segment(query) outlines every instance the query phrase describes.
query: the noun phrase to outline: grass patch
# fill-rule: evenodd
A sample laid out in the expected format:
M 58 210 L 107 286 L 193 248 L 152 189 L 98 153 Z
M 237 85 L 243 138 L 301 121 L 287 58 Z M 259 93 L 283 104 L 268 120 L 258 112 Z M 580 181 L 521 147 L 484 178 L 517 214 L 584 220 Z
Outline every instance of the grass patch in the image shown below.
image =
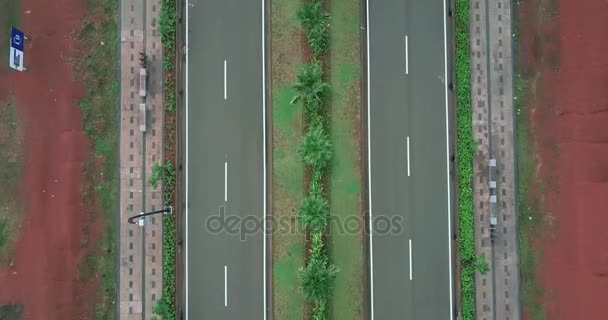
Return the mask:
M 456 0 L 456 73 L 457 95 L 457 158 L 458 186 L 459 242 L 462 320 L 475 319 L 475 274 L 477 257 L 475 247 L 474 229 L 473 194 L 473 163 L 476 147 L 472 129 L 471 82 L 471 72 L 469 26 L 469 0 Z
M 16 106 L 10 97 L 7 102 L 0 102 L 0 163 L 3 163 L 0 167 L 0 198 L 0 265 L 5 265 L 10 263 L 13 250 L 13 246 L 17 237 L 19 226 L 25 213 L 22 199 L 19 191 L 19 187 L 23 166 L 23 156 L 21 147 L 22 137 L 20 131 L 19 119 Z
M 10 31 L 12 26 L 19 28 L 20 26 L 20 22 L 21 0 L 0 0 L 0 8 L 3 8 L 0 11 L 0 51 L 7 55 L 8 55 L 9 51 L 10 41 Z M 8 68 L 8 65 L 5 61 L 0 68 Z
M 276 221 L 290 221 L 289 225 L 295 230 L 299 205 L 303 199 L 304 168 L 297 154 L 297 143 L 302 137 L 302 118 L 303 108 L 301 103 L 293 105 L 289 103 L 297 92 L 292 86 L 303 60 L 300 36 L 301 29 L 297 16 L 297 12 L 301 5 L 301 0 L 272 0 L 271 4 L 272 78 L 272 96 L 273 160 L 272 175 L 273 179 L 272 212 Z M 304 316 L 304 297 L 299 289 L 298 268 L 304 264 L 305 240 L 301 233 L 287 232 L 275 232 L 273 236 L 273 279 L 274 319 L 302 320 Z
M 360 7 L 359 0 L 330 1 L 331 26 L 330 39 L 331 43 L 330 54 L 331 75 L 329 81 L 332 88 L 332 102 L 331 135 L 334 145 L 334 159 L 329 177 L 329 188 L 331 192 L 330 214 L 333 218 L 343 221 L 349 217 L 361 218 L 361 174 L 359 165 L 360 149 L 359 141 L 360 119 L 360 77 L 361 71 L 359 25 Z M 335 292 L 330 305 L 331 319 L 364 319 L 363 278 L 364 261 L 362 243 L 362 234 L 347 234 L 332 228 L 329 247 L 334 262 L 342 270 L 336 275 Z
M 536 152 L 529 127 L 530 109 L 524 105 L 527 89 L 527 81 L 518 75 L 515 81 L 515 101 L 517 128 L 516 137 L 517 141 L 518 205 L 519 240 L 521 301 L 531 320 L 545 319 L 545 311 L 543 303 L 544 289 L 537 284 L 537 267 L 542 253 L 534 247 L 534 240 L 543 232 L 544 226 L 542 213 L 537 202 L 533 197 L 531 187 L 535 185 L 535 165 L 534 156 Z
M 23 318 L 23 306 L 20 304 L 10 303 L 12 304 L 8 304 L 0 306 L 0 320 L 22 320 Z
M 74 61 L 77 81 L 88 84 L 86 94 L 79 104 L 83 114 L 83 130 L 93 144 L 94 159 L 85 166 L 86 185 L 85 190 L 85 202 L 92 203 L 100 200 L 105 231 L 95 250 L 85 257 L 85 271 L 81 272 L 81 281 L 85 282 L 94 277 L 102 278 L 100 294 L 94 308 L 96 319 L 115 319 L 115 310 L 117 283 L 117 238 L 118 228 L 116 215 L 118 208 L 119 157 L 118 152 L 119 104 L 118 23 L 118 0 L 87 0 L 88 16 L 95 19 L 85 20 L 77 35 L 82 50 Z M 103 41 L 104 46 L 98 45 Z

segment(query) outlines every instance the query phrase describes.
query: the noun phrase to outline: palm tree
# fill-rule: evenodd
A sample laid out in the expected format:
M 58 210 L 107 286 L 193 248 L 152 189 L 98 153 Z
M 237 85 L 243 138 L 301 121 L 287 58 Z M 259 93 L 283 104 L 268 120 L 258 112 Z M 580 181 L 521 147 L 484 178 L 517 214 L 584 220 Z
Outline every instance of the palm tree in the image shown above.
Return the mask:
M 327 199 L 322 196 L 318 195 L 310 195 L 305 198 L 302 205 L 300 209 L 299 216 L 304 226 L 308 228 L 313 232 L 321 232 L 326 229 L 327 225 L 329 206 Z
M 312 257 L 306 267 L 300 269 L 301 286 L 307 300 L 315 302 L 319 304 L 326 302 L 330 297 L 334 287 L 336 274 L 340 271 L 335 265 L 329 263 L 327 256 L 323 255 L 322 257 Z
M 310 28 L 316 25 L 325 25 L 329 16 L 323 9 L 322 5 L 322 1 L 318 0 L 314 0 L 308 3 L 307 3 L 298 11 L 297 15 L 300 20 L 302 24 L 305 28 Z
M 299 147 L 298 152 L 305 164 L 312 166 L 317 171 L 321 171 L 327 168 L 333 157 L 332 148 L 332 144 L 322 126 L 312 126 L 302 140 Z
M 292 99 L 290 103 L 294 104 L 300 101 L 304 104 L 305 110 L 310 114 L 317 113 L 325 107 L 328 91 L 329 93 L 329 85 L 323 81 L 323 68 L 321 62 L 317 61 L 303 66 L 303 67 L 298 75 L 296 83 L 294 85 L 295 90 L 296 88 L 297 94 Z

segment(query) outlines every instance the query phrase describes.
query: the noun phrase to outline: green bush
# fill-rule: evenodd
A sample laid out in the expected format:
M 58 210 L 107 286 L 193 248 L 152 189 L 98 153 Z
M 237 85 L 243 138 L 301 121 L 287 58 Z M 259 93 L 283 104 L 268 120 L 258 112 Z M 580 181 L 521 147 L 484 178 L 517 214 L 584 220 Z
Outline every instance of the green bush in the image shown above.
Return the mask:
M 332 143 L 322 126 L 316 126 L 309 128 L 309 130 L 302 140 L 298 149 L 298 153 L 304 162 L 306 164 L 312 167 L 317 171 L 322 171 L 328 167 L 333 157 Z
M 176 231 L 175 216 L 164 216 L 163 221 L 163 290 L 162 295 L 152 311 L 165 320 L 176 319 Z M 165 81 L 166 88 L 165 107 L 166 113 L 174 114 L 176 105 L 175 90 L 175 81 L 170 77 L 171 71 L 175 70 L 174 62 L 176 42 L 177 19 L 176 0 L 162 0 L 159 27 L 162 43 L 165 49 L 165 57 L 163 64 L 167 77 Z M 168 161 L 164 166 L 157 165 L 153 166 L 150 182 L 154 188 L 158 186 L 159 180 L 163 181 L 164 205 L 173 205 L 176 183 L 176 174 L 174 165 L 172 161 Z M 175 139 L 170 135 L 165 142 L 165 149 L 170 150 L 175 147 Z M 168 124 L 166 129 L 170 132 L 175 128 Z
M 176 268 L 175 264 L 176 258 L 176 226 L 174 216 L 164 216 L 163 245 L 163 257 L 164 283 L 162 297 L 154 308 L 153 312 L 158 315 L 163 319 L 176 319 L 176 308 L 175 304 L 176 286 L 175 272 Z
M 303 7 L 298 11 L 298 17 L 305 30 L 309 46 L 316 60 L 318 60 L 328 51 L 329 45 L 329 14 L 323 9 L 321 0 L 314 0 L 308 3 L 305 3 Z
M 151 188 L 157 188 L 163 177 L 164 173 L 164 167 L 158 164 L 154 164 L 152 168 L 151 176 L 149 180 L 149 184 L 153 187 Z
M 305 198 L 299 212 L 299 217 L 305 227 L 308 228 L 312 232 L 322 232 L 326 229 L 328 221 L 329 204 L 326 198 L 321 195 L 310 195 Z
M 0 320 L 19 320 L 23 319 L 24 311 L 24 307 L 20 304 L 11 303 L 0 306 Z
M 318 302 L 314 309 L 312 319 L 315 320 L 326 320 L 330 317 L 328 317 L 327 303 L 326 301 L 320 301 L 322 302 Z
M 308 301 L 312 301 L 318 304 L 328 301 L 331 296 L 333 290 L 336 274 L 340 271 L 337 267 L 329 263 L 329 259 L 325 252 L 321 233 L 314 233 L 312 236 L 311 256 L 307 266 L 300 269 L 300 274 L 303 292 Z
M 294 87 L 298 93 L 292 98 L 291 103 L 293 104 L 300 101 L 304 104 L 305 111 L 308 117 L 312 117 L 313 115 L 317 115 L 328 105 L 329 89 L 329 85 L 323 81 L 323 65 L 319 60 L 310 64 L 307 64 L 302 67 L 297 77 L 297 80 Z
M 469 0 L 456 0 L 456 73 L 457 95 L 457 143 L 458 169 L 459 229 L 459 252 L 461 263 L 461 285 L 462 317 L 466 320 L 475 320 L 475 269 L 476 254 L 474 233 L 473 190 L 473 163 L 476 147 L 472 128 L 471 87 L 470 79 L 471 73 L 469 27 Z
M 175 37 L 177 24 L 176 15 L 177 17 L 176 8 L 176 4 L 175 0 L 162 0 L 161 7 L 160 19 L 159 24 L 159 30 L 161 34 L 161 40 L 166 49 L 169 50 L 173 49 L 175 45 Z
M 490 270 L 490 266 L 488 260 L 483 256 L 481 255 L 477 257 L 477 260 L 475 264 L 475 269 L 481 273 L 483 275 L 484 275 Z

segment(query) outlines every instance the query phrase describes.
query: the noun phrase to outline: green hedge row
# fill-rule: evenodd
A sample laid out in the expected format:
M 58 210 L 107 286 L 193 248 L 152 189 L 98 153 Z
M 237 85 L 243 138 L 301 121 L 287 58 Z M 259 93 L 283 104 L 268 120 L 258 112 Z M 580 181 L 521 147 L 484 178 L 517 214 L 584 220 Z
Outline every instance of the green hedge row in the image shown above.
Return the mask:
M 307 132 L 301 141 L 298 149 L 298 153 L 304 163 L 312 173 L 308 194 L 302 203 L 299 213 L 299 218 L 311 236 L 311 245 L 309 251 L 309 258 L 307 264 L 299 270 L 301 288 L 307 301 L 312 307 L 311 320 L 323 320 L 329 317 L 327 306 L 332 296 L 336 275 L 339 270 L 331 261 L 324 244 L 324 234 L 328 227 L 329 207 L 329 202 L 323 188 L 323 179 L 328 172 L 333 156 L 333 146 L 328 131 L 328 120 L 324 112 L 329 103 L 330 93 L 330 86 L 323 80 L 324 70 L 322 59 L 329 47 L 329 14 L 324 10 L 322 0 L 314 0 L 303 5 L 298 13 L 298 17 L 306 34 L 308 43 L 313 55 L 313 62 L 303 66 L 294 85 L 296 93 L 291 103 L 302 102 L 304 107 Z
M 471 72 L 469 26 L 469 0 L 456 0 L 456 61 L 457 105 L 457 151 L 458 163 L 459 235 L 459 250 L 461 266 L 461 287 L 462 319 L 469 320 L 475 319 L 475 285 L 476 255 L 474 234 L 473 189 L 473 163 L 476 147 L 476 143 L 473 137 L 472 124 L 471 87 Z
M 165 320 L 176 319 L 176 224 L 175 214 L 163 217 L 163 290 L 162 295 L 154 309 L 154 313 Z M 177 14 L 176 0 L 162 0 L 159 24 L 159 30 L 161 34 L 161 40 L 165 50 L 164 67 L 166 74 L 165 84 L 167 93 L 165 99 L 165 120 L 174 115 L 176 106 L 175 81 L 172 71 L 175 70 Z M 168 160 L 164 165 L 153 167 L 151 183 L 158 184 L 158 180 L 162 180 L 165 205 L 173 205 L 175 192 L 176 180 L 175 166 L 172 160 Z M 167 122 L 166 129 L 165 149 L 175 152 L 175 122 Z

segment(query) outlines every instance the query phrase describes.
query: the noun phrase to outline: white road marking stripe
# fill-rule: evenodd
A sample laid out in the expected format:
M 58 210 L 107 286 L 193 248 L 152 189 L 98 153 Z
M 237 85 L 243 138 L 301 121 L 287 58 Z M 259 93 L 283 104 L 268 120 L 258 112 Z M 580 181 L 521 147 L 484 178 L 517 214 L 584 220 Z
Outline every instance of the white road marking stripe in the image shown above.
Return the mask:
M 451 227 L 451 208 L 450 180 L 449 167 L 450 163 L 449 138 L 449 125 L 448 102 L 448 88 L 447 65 L 448 61 L 447 52 L 447 11 L 446 1 L 444 0 L 443 5 L 444 10 L 443 14 L 444 26 L 444 71 L 445 95 L 446 143 L 446 171 L 448 212 L 448 234 L 447 238 L 448 242 L 449 266 L 448 264 L 449 272 L 449 281 L 450 319 L 453 319 L 453 288 L 452 265 L 452 243 L 451 236 L 452 232 Z
M 186 237 L 185 246 L 185 285 L 186 289 L 185 298 L 185 306 L 186 320 L 188 320 L 189 310 L 189 271 L 188 256 L 189 258 L 188 249 L 188 203 L 189 190 L 188 177 L 188 151 L 189 145 L 188 140 L 189 132 L 188 109 L 189 111 L 188 102 L 189 93 L 188 95 L 189 58 L 188 54 L 189 50 L 189 4 L 186 0 L 186 8 L 185 12 L 186 16 L 186 35 L 185 39 L 186 51 L 185 58 L 186 62 L 185 69 L 186 76 L 185 83 L 186 90 L 185 95 L 186 130 L 185 139 L 186 146 L 185 147 L 186 151 L 185 158 L 185 177 L 186 183 L 185 190 L 186 188 L 185 203 L 185 239 Z
M 224 171 L 225 184 L 224 193 L 224 201 L 227 202 L 227 186 L 228 180 L 227 182 L 228 172 L 228 167 L 227 162 L 225 162 Z
M 371 320 L 374 320 L 374 283 L 373 250 L 373 239 L 372 204 L 371 173 L 371 137 L 370 116 L 371 118 L 370 109 L 370 97 L 371 93 L 370 88 L 370 72 L 371 74 L 370 65 L 370 38 L 369 7 L 369 0 L 366 0 L 366 31 L 367 53 L 367 116 L 367 129 L 368 151 L 368 190 L 369 214 L 368 225 L 370 229 L 369 236 L 369 245 L 370 267 L 370 314 Z
M 224 60 L 224 100 L 227 100 L 227 62 L 228 61 Z
M 411 137 L 407 136 L 407 175 L 409 178 L 410 174 L 410 138 Z
M 413 240 L 409 239 L 409 280 L 412 280 L 412 241 Z
M 227 267 L 225 264 L 224 269 L 224 304 L 226 308 L 228 304 L 227 285 Z
M 405 71 L 406 75 L 409 74 L 409 62 L 408 37 L 409 36 L 405 35 Z
M 265 64 L 265 0 L 262 0 L 262 81 L 263 113 L 262 115 L 263 119 L 263 195 L 263 210 L 264 220 L 263 231 L 264 229 L 263 238 L 263 319 L 267 320 L 267 296 L 266 273 L 266 244 L 266 217 L 267 213 L 266 208 L 266 200 L 267 184 L 266 177 L 267 173 L 266 162 L 266 99 L 265 91 L 266 89 Z

